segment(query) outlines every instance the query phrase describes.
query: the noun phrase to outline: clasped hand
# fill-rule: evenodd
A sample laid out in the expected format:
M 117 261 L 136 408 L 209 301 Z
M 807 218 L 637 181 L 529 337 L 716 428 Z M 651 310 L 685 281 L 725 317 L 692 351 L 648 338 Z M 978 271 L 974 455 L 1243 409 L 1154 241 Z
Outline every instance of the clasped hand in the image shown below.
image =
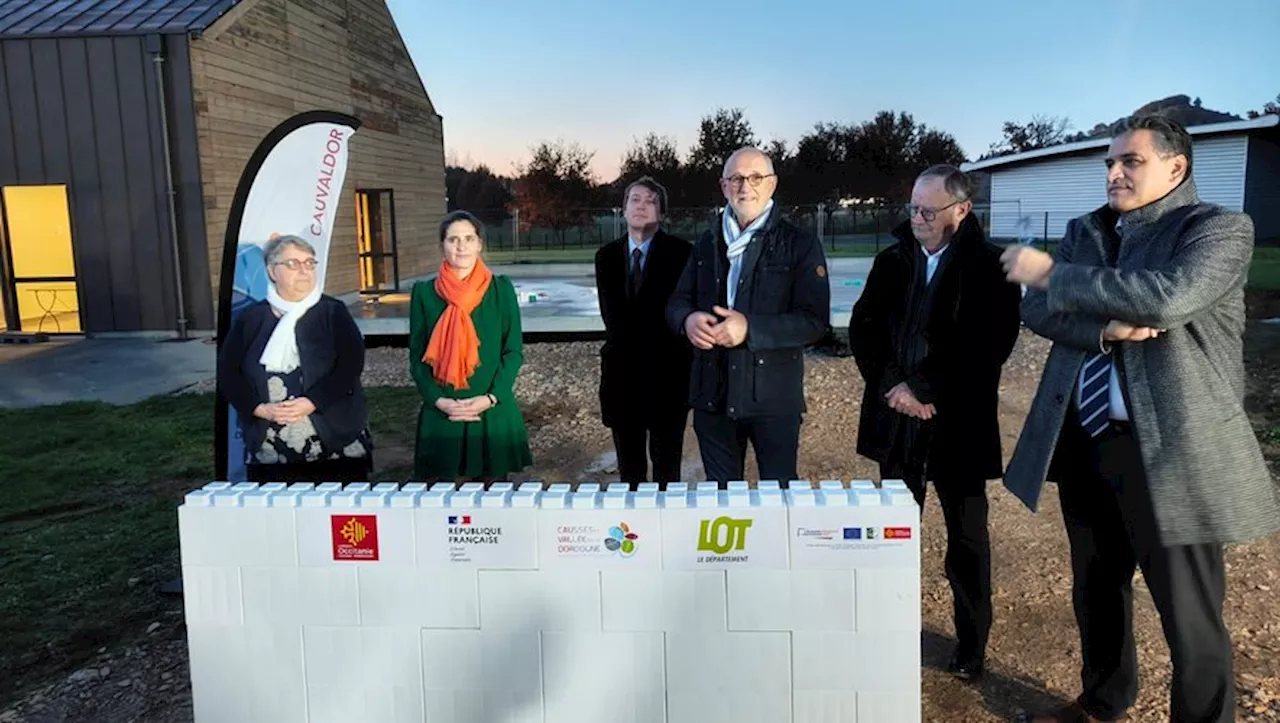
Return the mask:
M 936 409 L 933 404 L 921 404 L 905 381 L 893 387 L 885 396 L 886 402 L 891 408 L 902 414 L 926 421 L 931 420 L 936 414 Z
M 446 415 L 450 421 L 457 422 L 480 421 L 480 415 L 493 406 L 487 394 L 465 399 L 452 399 L 444 398 L 438 399 L 435 405 L 437 409 Z
M 714 314 L 700 311 L 693 312 L 685 319 L 685 332 L 690 341 L 696 348 L 708 350 L 717 345 L 727 348 L 732 348 L 741 345 L 746 337 L 748 329 L 747 318 L 741 312 L 716 305 L 713 309 Z
M 296 423 L 316 411 L 315 405 L 307 397 L 300 397 L 280 402 L 260 404 L 254 411 L 255 415 L 274 423 L 284 425 Z

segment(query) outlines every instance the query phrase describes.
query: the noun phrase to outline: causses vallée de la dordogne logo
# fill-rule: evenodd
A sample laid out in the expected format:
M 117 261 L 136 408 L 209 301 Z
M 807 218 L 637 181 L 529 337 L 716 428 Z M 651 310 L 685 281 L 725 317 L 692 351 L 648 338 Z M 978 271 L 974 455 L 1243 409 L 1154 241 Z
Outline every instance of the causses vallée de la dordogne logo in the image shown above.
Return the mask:
M 606 549 L 623 557 L 629 557 L 635 554 L 637 547 L 638 534 L 632 530 L 626 522 L 621 522 L 617 525 L 610 528 L 604 543 Z

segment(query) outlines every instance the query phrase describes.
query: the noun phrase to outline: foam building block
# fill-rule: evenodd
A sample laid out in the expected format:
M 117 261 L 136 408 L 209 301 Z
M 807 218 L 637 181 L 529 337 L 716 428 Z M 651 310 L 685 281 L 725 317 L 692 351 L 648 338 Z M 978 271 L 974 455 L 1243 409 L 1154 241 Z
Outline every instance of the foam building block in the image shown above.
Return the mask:
M 708 481 L 639 486 L 526 482 L 485 487 L 475 484 L 211 483 L 188 494 L 178 511 L 195 722 L 292 722 L 571 723 L 606 720 L 616 723 L 914 723 L 920 720 L 920 532 L 918 507 L 901 482 L 790 481 L 719 485 Z

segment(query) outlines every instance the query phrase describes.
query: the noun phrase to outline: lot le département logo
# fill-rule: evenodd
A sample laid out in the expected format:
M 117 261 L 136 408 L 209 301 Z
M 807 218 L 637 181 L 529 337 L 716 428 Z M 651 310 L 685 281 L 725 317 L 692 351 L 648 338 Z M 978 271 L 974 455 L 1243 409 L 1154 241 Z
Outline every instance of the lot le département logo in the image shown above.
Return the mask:
M 697 549 L 701 552 L 708 552 L 713 554 L 698 556 L 698 563 L 745 562 L 750 558 L 748 554 L 734 555 L 725 554 L 731 552 L 745 552 L 747 545 L 747 533 L 753 523 L 753 519 L 736 519 L 725 516 L 713 520 L 701 520 Z
M 338 561 L 377 561 L 379 557 L 377 517 L 373 515 L 332 515 L 331 524 L 333 551 L 333 560 Z
M 556 552 L 560 555 L 576 557 L 609 555 L 627 558 L 633 556 L 638 548 L 639 535 L 627 522 L 620 522 L 604 531 L 595 525 L 561 525 L 556 528 Z

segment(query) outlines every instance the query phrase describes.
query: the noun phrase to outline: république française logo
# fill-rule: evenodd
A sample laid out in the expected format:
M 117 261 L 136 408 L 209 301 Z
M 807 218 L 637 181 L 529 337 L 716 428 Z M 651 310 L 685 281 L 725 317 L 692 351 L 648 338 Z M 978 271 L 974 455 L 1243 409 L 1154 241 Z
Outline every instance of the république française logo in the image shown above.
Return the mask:
M 699 562 L 745 562 L 748 555 L 725 555 L 731 551 L 745 551 L 747 543 L 747 531 L 753 524 L 753 519 L 736 519 L 728 517 L 720 517 L 713 520 L 701 520 L 697 549 L 701 552 L 708 552 L 713 554 L 699 557 Z

